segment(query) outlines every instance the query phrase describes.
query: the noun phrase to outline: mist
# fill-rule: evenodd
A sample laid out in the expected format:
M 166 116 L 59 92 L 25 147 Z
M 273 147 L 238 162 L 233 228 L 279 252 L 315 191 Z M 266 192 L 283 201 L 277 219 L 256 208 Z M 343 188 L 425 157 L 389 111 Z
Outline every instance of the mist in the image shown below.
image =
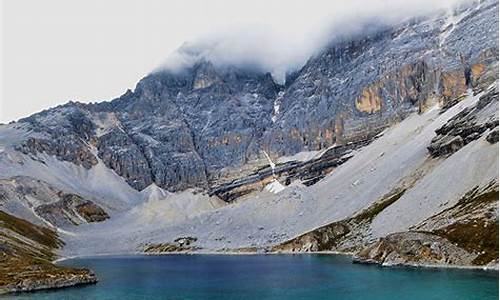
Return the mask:
M 322 6 L 318 5 L 316 15 L 310 18 L 309 22 L 299 21 L 301 28 L 294 26 L 295 20 L 291 19 L 286 23 L 277 24 L 253 23 L 243 23 L 235 24 L 229 28 L 220 28 L 216 31 L 207 32 L 202 36 L 186 42 L 176 51 L 170 55 L 164 63 L 159 66 L 157 70 L 167 69 L 173 71 L 177 71 L 188 67 L 201 60 L 206 60 L 220 66 L 229 65 L 242 67 L 249 66 L 256 68 L 264 72 L 270 72 L 277 82 L 283 83 L 287 73 L 294 71 L 303 66 L 310 57 L 318 53 L 328 44 L 340 37 L 346 37 L 356 34 L 362 34 L 367 24 L 379 26 L 390 26 L 421 17 L 450 13 L 457 7 L 465 2 L 471 2 L 466 0 L 424 0 L 416 1 L 394 0 L 354 0 L 352 1 L 330 1 L 329 9 L 323 10 Z M 318 4 L 312 1 L 310 5 Z
M 360 32 L 367 22 L 381 24 L 393 24 L 409 18 L 448 10 L 464 0 L 353 0 L 349 1 L 331 0 L 168 0 L 109 0 L 105 1 L 95 0 L 2 0 L 3 78 L 0 87 L 0 122 L 8 122 L 68 101 L 92 102 L 113 99 L 123 94 L 125 90 L 134 88 L 138 80 L 156 69 L 176 70 L 188 66 L 201 59 L 207 59 L 220 65 L 250 66 L 272 74 L 276 81 L 283 82 L 286 73 L 301 67 L 308 59 L 336 37 Z

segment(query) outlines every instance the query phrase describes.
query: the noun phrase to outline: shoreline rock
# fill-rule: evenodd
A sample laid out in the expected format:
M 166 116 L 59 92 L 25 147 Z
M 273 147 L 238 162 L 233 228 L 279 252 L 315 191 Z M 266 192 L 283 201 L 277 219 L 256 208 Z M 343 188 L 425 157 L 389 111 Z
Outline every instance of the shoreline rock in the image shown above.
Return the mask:
M 40 279 L 30 279 L 32 278 L 25 279 L 17 283 L 5 286 L 0 287 L 0 294 L 14 293 L 31 292 L 45 290 L 65 288 L 78 286 L 90 284 L 96 284 L 98 280 L 94 273 L 87 269 L 77 269 L 73 271 L 75 271 L 82 274 L 75 274 L 73 273 L 58 277 L 52 278 L 52 277 Z

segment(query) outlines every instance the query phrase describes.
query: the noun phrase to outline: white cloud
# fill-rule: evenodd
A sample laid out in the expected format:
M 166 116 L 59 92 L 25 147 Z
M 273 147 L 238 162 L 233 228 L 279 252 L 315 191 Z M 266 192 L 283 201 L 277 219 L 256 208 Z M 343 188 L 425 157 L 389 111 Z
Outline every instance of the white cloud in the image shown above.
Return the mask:
M 178 66 L 191 63 L 192 58 L 175 51 L 185 41 L 189 41 L 183 49 L 201 48 L 203 54 L 220 63 L 253 64 L 271 72 L 279 79 L 290 68 L 298 67 L 327 40 L 338 33 L 356 29 L 367 18 L 374 17 L 385 22 L 394 22 L 411 15 L 422 14 L 446 7 L 460 0 L 287 0 L 168 0 L 74 0 L 3 0 L 3 33 L 2 37 L 3 65 L 0 122 L 7 122 L 30 114 L 45 108 L 73 100 L 85 102 L 107 100 L 119 96 L 128 88 L 133 88 L 138 80 L 166 60 L 170 53 L 174 53 L 168 64 Z
M 264 71 L 271 72 L 278 81 L 283 81 L 287 72 L 301 67 L 309 58 L 339 35 L 347 35 L 361 32 L 367 24 L 392 25 L 413 18 L 449 10 L 463 0 L 428 0 L 414 1 L 392 0 L 352 0 L 350 1 L 331 1 L 326 10 L 320 5 L 316 6 L 312 0 L 311 7 L 315 8 L 315 12 L 304 12 L 311 21 L 295 24 L 294 18 L 281 23 L 274 23 L 272 19 L 269 24 L 264 23 L 252 24 L 237 24 L 229 28 L 219 29 L 215 32 L 205 32 L 203 36 L 187 42 L 176 51 L 172 53 L 159 69 L 164 68 L 174 70 L 189 66 L 203 58 L 219 65 L 233 65 L 257 67 Z M 303 27 L 298 30 L 297 25 Z

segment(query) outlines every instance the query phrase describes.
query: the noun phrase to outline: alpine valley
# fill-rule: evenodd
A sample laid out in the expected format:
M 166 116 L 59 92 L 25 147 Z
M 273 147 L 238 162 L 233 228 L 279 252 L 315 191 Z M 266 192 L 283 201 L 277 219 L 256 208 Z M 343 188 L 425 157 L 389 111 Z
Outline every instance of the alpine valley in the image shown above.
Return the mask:
M 218 253 L 281 253 L 330 252 L 351 254 L 355 262 L 393 265 L 498 268 L 498 166 L 499 162 L 498 93 L 498 50 L 499 5 L 497 0 L 484 0 L 393 25 L 375 26 L 353 35 L 337 36 L 296 71 L 288 74 L 284 82 L 279 82 L 270 74 L 247 66 L 219 65 L 186 46 L 179 48 L 180 54 L 195 57 L 194 63 L 179 70 L 159 69 L 142 78 L 135 87 L 114 100 L 96 103 L 70 102 L 0 126 L 0 292 L 28 291 L 97 282 L 93 271 L 52 264 L 56 258 L 113 254 Z

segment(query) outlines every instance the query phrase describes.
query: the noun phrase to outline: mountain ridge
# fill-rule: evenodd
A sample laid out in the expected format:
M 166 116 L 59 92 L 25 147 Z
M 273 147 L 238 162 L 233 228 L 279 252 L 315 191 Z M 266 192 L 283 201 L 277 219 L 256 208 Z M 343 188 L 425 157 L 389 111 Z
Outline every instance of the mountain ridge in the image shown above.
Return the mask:
M 139 81 L 136 88 L 111 101 L 87 104 L 72 102 L 37 113 L 0 128 L 0 209 L 11 215 L 57 231 L 66 244 L 58 254 L 70 256 L 122 253 L 209 252 L 291 252 L 336 251 L 356 254 L 356 260 L 387 265 L 399 264 L 498 267 L 498 241 L 471 247 L 478 240 L 491 236 L 498 227 L 498 163 L 498 30 L 498 1 L 488 0 L 459 8 L 451 14 L 438 14 L 348 40 L 336 41 L 310 59 L 282 85 L 276 83 L 271 74 L 232 66 L 218 66 L 204 59 L 179 72 L 164 70 L 152 72 Z
M 402 119 L 411 112 L 424 109 L 437 101 L 447 102 L 460 96 L 497 62 L 495 39 L 488 39 L 485 44 L 472 40 L 465 42 L 453 38 L 457 33 L 468 29 L 466 39 L 479 39 L 487 28 L 482 23 L 498 4 L 482 4 L 481 9 L 470 8 L 457 12 L 459 22 L 447 24 L 447 19 L 431 19 L 407 23 L 405 29 L 385 28 L 370 35 L 335 43 L 308 61 L 285 86 L 276 85 L 269 73 L 254 72 L 229 66 L 219 67 L 203 60 L 181 71 L 160 70 L 149 74 L 138 83 L 135 89 L 111 101 L 93 104 L 68 104 L 52 109 L 61 112 L 67 107 L 66 128 L 48 128 L 42 129 L 48 132 L 60 130 L 58 136 L 66 135 L 76 146 L 62 145 L 63 149 L 49 143 L 28 143 L 23 151 L 28 152 L 45 151 L 88 168 L 96 164 L 96 159 L 84 143 L 96 144 L 98 156 L 133 187 L 140 190 L 153 183 L 173 191 L 193 187 L 206 187 L 220 175 L 220 171 L 230 166 L 238 167 L 262 158 L 261 150 L 265 150 L 273 156 L 291 155 L 301 151 L 318 150 L 332 145 L 338 141 L 344 143 L 374 136 L 389 125 Z M 97 125 L 92 114 L 111 113 L 119 125 L 105 135 L 96 137 Z M 33 129 L 42 131 L 41 121 L 48 123 L 43 112 L 18 121 L 32 124 Z M 157 132 L 150 126 L 165 128 L 170 132 Z M 354 72 L 362 72 L 362 76 L 350 75 Z M 175 137 L 176 143 L 166 140 Z M 115 148 L 122 148 L 120 155 Z

